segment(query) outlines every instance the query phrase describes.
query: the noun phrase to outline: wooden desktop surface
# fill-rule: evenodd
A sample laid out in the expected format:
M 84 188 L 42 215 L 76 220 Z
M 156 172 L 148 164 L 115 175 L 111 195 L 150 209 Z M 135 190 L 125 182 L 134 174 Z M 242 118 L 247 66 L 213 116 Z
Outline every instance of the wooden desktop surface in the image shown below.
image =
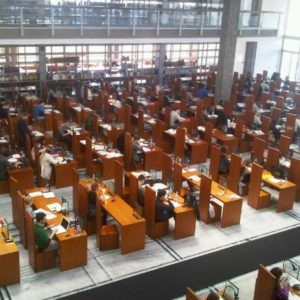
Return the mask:
M 83 266 L 87 264 L 87 235 L 84 231 L 80 234 L 75 233 L 70 227 L 66 232 L 56 235 L 58 241 L 60 245 L 60 270 L 63 271 L 68 270 L 74 268 Z M 60 199 L 56 198 L 45 199 L 43 195 L 32 198 L 34 205 L 37 209 L 40 208 L 49 211 L 57 217 L 47 221 L 47 225 L 60 225 L 61 221 L 64 216 L 61 212 L 53 212 L 46 206 L 53 203 L 60 203 Z M 43 189 L 37 188 L 34 189 L 26 190 L 26 193 L 30 193 L 40 191 Z
M 15 242 L 7 243 L 5 242 L 4 238 L 0 232 L 0 287 L 12 284 L 15 284 L 20 282 L 20 270 L 19 255 L 19 251 Z M 2 228 L 0 228 L 1 232 Z M 12 238 L 11 236 L 8 238 Z

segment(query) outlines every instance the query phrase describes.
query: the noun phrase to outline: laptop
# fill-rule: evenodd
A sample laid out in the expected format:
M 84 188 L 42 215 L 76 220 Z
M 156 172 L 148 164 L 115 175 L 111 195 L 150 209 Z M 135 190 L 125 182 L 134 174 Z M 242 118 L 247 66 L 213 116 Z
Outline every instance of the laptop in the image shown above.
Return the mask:
M 57 234 L 65 233 L 67 230 L 69 226 L 69 221 L 64 217 L 63 217 L 60 225 L 59 225 L 52 227 L 52 231 L 53 229 L 57 229 L 56 235 Z

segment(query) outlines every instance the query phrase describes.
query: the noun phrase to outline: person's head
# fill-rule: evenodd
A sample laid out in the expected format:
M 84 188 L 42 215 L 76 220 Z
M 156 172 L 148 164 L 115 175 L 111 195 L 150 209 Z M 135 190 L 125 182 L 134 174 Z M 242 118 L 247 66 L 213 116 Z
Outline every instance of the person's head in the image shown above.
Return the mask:
M 29 195 L 25 195 L 23 198 L 24 200 L 25 206 L 32 206 L 33 205 L 33 201 L 31 197 Z
M 93 183 L 92 181 L 91 187 L 91 191 L 95 191 L 93 192 L 97 191 L 98 187 L 98 183 L 94 181 Z
M 228 150 L 227 146 L 223 145 L 222 145 L 220 149 L 221 153 L 221 154 L 225 155 L 226 154 Z
M 138 177 L 138 185 L 143 185 L 145 181 L 145 176 L 142 174 L 141 173 Z
M 166 200 L 167 193 L 166 190 L 160 189 L 159 191 L 158 189 L 157 196 L 158 201 L 163 202 Z
M 44 225 L 46 222 L 46 214 L 42 212 L 38 212 L 35 217 L 36 217 L 36 222 L 42 225 Z
M 207 296 L 206 300 L 219 300 L 220 299 L 219 295 L 214 292 L 212 292 Z
M 270 272 L 276 279 L 276 287 L 275 287 L 276 289 L 280 288 L 280 280 L 283 273 L 282 269 L 278 267 L 273 267 L 275 268 L 272 268 Z

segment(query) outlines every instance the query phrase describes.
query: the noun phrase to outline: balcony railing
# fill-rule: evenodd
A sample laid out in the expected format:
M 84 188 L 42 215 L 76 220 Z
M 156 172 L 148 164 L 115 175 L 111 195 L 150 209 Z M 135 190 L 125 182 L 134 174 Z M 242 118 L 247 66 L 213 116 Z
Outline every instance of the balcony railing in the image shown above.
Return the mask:
M 188 10 L 168 9 L 153 9 L 149 8 L 145 9 L 118 7 L 76 6 L 40 6 L 36 7 L 16 6 L 5 6 L 1 8 L 0 17 L 0 26 L 2 29 L 7 28 L 20 28 L 22 36 L 24 28 L 38 27 L 39 28 L 51 28 L 53 35 L 56 28 L 73 27 L 77 27 L 81 29 L 81 34 L 83 34 L 83 30 L 89 28 L 97 28 L 106 29 L 108 36 L 111 29 L 117 28 L 122 29 L 132 28 L 133 35 L 135 35 L 135 31 L 141 29 L 156 29 L 158 36 L 161 29 L 178 29 L 181 36 L 182 30 L 198 29 L 201 36 L 204 30 L 218 30 L 221 28 L 222 16 L 222 9 L 216 9 L 212 8 Z M 239 29 L 241 35 L 244 30 L 257 30 L 259 34 L 263 30 L 278 30 L 280 22 L 281 12 L 265 11 L 256 12 L 254 11 L 241 11 Z

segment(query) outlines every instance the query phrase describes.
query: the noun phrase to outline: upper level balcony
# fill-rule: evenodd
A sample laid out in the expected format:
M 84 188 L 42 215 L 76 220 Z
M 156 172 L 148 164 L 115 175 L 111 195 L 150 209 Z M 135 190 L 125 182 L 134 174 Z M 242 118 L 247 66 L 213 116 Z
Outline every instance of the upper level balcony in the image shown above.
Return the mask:
M 0 17 L 0 39 L 47 39 L 51 38 L 64 39 L 87 38 L 91 39 L 140 38 L 174 38 L 183 37 L 187 38 L 200 37 L 219 37 L 220 33 L 222 18 L 222 9 L 214 8 L 196 8 L 192 10 L 186 9 L 142 8 L 144 9 L 113 6 L 43 6 L 30 7 L 19 5 L 6 5 L 1 8 Z M 281 12 L 269 11 L 246 11 L 244 10 L 240 12 L 239 35 L 243 37 L 270 36 L 277 36 L 281 19 Z

